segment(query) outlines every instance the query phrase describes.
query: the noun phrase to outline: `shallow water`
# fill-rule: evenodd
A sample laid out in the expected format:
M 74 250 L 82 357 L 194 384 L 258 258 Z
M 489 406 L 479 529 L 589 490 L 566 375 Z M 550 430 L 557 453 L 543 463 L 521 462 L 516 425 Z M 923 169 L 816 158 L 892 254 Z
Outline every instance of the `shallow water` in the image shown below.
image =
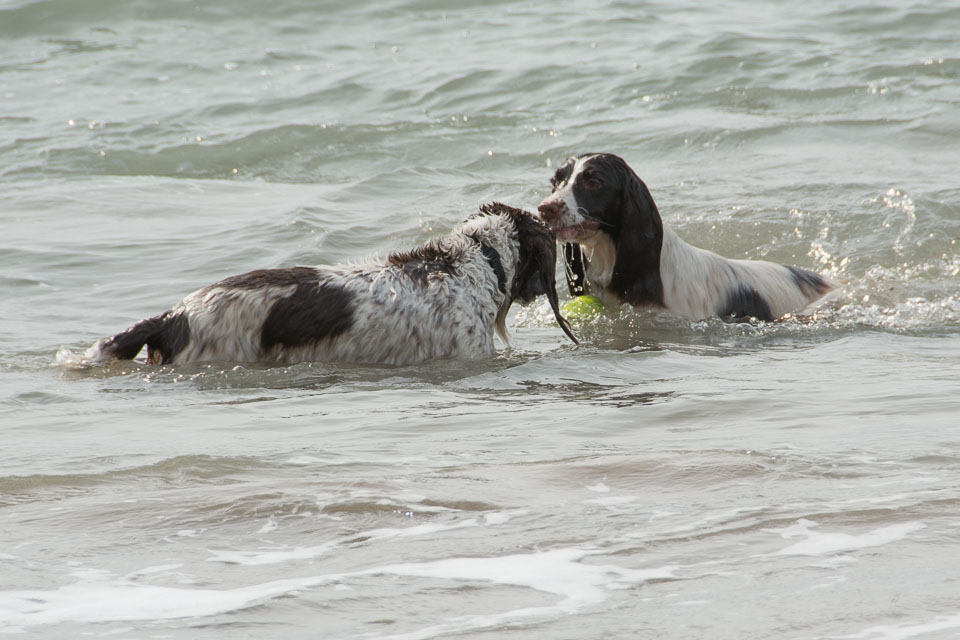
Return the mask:
M 960 6 L 954 3 L 769 5 L 762 3 L 490 3 L 467 7 L 449 0 L 378 3 L 133 2 L 0 1 L 0 306 L 0 631 L 15 637 L 446 638 L 952 638 L 960 635 L 960 436 L 957 392 L 960 369 L 960 195 L 956 141 L 960 132 Z M 409 368 L 312 363 L 278 368 L 224 363 L 159 368 L 135 362 L 74 371 L 56 358 L 162 310 L 202 285 L 252 268 L 337 262 L 422 242 L 493 199 L 532 209 L 547 192 L 551 170 L 572 153 L 603 150 L 621 154 L 646 180 L 668 224 L 690 242 L 732 257 L 770 259 L 824 272 L 846 284 L 811 318 L 764 324 L 694 323 L 626 310 L 577 324 L 580 348 L 565 340 L 544 301 L 510 315 L 512 343 L 489 360 L 433 362 Z

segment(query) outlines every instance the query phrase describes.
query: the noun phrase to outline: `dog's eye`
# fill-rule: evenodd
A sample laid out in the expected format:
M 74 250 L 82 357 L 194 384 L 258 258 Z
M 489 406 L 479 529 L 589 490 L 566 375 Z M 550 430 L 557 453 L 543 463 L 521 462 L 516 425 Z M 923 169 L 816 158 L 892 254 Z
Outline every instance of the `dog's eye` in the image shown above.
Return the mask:
M 597 176 L 590 174 L 584 174 L 582 179 L 584 187 L 588 189 L 598 189 L 603 187 L 603 183 Z

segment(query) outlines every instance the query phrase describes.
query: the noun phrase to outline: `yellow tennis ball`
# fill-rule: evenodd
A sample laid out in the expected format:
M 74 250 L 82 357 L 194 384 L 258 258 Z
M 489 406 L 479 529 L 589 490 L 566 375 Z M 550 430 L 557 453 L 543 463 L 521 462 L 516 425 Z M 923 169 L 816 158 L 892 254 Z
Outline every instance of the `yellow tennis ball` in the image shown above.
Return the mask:
M 565 317 L 570 320 L 582 321 L 591 320 L 604 313 L 605 309 L 605 305 L 601 299 L 591 295 L 583 295 L 572 299 L 566 302 L 562 308 L 562 312 Z

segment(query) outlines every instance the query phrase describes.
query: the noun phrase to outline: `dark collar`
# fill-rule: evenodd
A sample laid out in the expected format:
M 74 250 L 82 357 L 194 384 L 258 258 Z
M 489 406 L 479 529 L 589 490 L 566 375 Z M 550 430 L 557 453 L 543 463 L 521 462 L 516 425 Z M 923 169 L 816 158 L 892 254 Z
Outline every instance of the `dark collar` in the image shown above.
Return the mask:
M 585 274 L 586 264 L 586 260 L 583 254 L 581 246 L 577 243 L 568 243 L 564 244 L 563 248 L 564 254 L 564 264 L 567 282 L 570 295 L 574 297 L 586 295 L 588 290 Z

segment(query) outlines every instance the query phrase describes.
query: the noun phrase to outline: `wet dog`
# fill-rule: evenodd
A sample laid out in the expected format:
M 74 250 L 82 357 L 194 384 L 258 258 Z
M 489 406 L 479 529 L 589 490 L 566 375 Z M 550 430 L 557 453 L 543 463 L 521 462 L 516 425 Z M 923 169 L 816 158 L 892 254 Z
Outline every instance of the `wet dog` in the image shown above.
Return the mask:
M 156 364 L 221 361 L 294 363 L 316 361 L 410 364 L 433 358 L 492 356 L 495 331 L 506 342 L 505 316 L 514 300 L 526 304 L 545 293 L 561 328 L 576 343 L 576 339 L 559 310 L 555 285 L 556 247 L 554 233 L 531 213 L 493 202 L 446 234 L 415 249 L 351 265 L 265 269 L 230 277 L 192 293 L 172 309 L 93 345 L 83 358 L 90 363 L 134 359 L 146 345 L 148 362 Z
M 801 311 L 837 287 L 836 283 L 808 270 L 762 261 L 729 259 L 687 244 L 663 224 L 659 211 L 645 184 L 621 158 L 610 153 L 576 155 L 557 169 L 551 181 L 553 192 L 538 207 L 540 217 L 555 231 L 559 242 L 565 243 L 564 254 L 571 294 L 580 295 L 588 290 L 611 303 L 629 303 L 639 308 L 663 309 L 695 321 L 712 316 L 755 319 L 770 321 Z

